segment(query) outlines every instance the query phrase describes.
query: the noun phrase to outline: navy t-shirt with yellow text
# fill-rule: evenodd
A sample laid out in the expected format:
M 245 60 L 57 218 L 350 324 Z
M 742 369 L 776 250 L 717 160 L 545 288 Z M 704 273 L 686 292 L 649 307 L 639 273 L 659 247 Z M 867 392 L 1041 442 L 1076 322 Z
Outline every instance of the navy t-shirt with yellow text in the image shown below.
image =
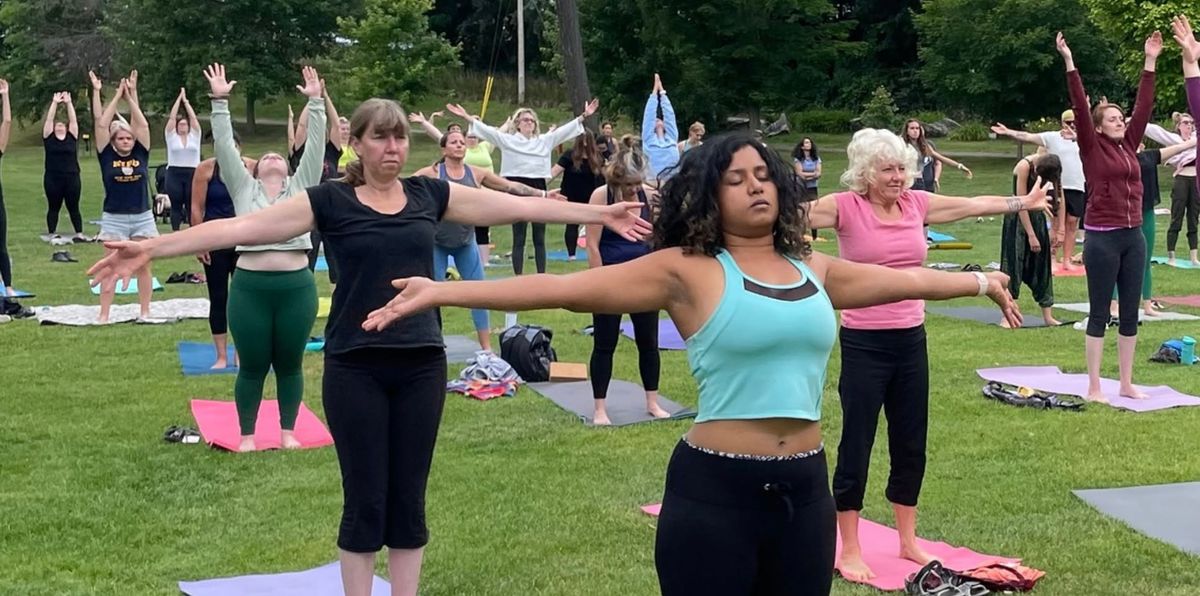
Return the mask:
M 110 142 L 98 155 L 105 192 L 103 207 L 104 213 L 125 214 L 134 214 L 146 212 L 150 209 L 148 188 L 149 178 L 148 167 L 150 151 L 138 141 L 135 141 L 134 146 L 129 155 L 120 157 Z

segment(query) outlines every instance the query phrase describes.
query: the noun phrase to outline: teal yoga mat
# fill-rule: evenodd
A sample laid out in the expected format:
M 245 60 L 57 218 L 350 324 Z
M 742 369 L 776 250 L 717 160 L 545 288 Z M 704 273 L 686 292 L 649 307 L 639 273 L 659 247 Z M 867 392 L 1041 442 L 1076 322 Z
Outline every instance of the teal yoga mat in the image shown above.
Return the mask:
M 127 288 L 123 287 L 123 282 L 118 280 L 116 284 L 116 293 L 120 295 L 136 295 L 138 292 L 138 283 L 136 278 L 130 280 Z M 161 291 L 164 289 L 159 280 L 155 277 L 153 281 L 152 291 Z M 101 292 L 100 285 L 91 286 L 91 293 L 98 296 Z

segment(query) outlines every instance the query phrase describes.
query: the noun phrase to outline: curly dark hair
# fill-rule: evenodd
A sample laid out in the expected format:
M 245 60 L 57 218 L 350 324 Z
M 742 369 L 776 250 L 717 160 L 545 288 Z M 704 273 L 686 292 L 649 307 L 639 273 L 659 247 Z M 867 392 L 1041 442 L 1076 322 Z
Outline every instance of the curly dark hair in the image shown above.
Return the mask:
M 685 253 L 714 256 L 725 247 L 718 196 L 724 174 L 731 162 L 733 154 L 745 147 L 753 147 L 765 161 L 771 181 L 777 189 L 779 212 L 773 231 L 775 249 L 780 254 L 802 259 L 811 254 L 811 246 L 803 237 L 808 228 L 807 207 L 802 187 L 791 165 L 748 133 L 736 132 L 714 137 L 684 155 L 661 189 L 659 200 L 661 211 L 655 222 L 652 243 L 654 249 L 682 247 Z

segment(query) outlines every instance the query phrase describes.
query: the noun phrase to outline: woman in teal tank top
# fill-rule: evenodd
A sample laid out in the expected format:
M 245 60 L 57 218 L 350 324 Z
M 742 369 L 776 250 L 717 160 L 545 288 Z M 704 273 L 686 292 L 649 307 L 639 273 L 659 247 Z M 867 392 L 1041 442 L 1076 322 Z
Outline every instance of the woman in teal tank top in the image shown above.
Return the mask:
M 803 236 L 808 226 L 802 192 L 788 163 L 743 132 L 716 138 L 689 152 L 662 191 L 660 214 L 654 225 L 653 253 L 627 262 L 565 275 L 541 275 L 492 281 L 440 283 L 419 277 L 394 281 L 401 294 L 369 315 L 362 327 L 370 331 L 385 328 L 400 318 L 441 305 L 521 311 L 556 307 L 593 314 L 666 310 L 687 342 L 690 368 L 699 385 L 697 421 L 676 447 L 666 473 L 665 495 L 656 538 L 656 566 L 663 595 L 738 594 L 823 595 L 830 591 L 834 561 L 835 519 L 819 423 L 826 368 L 836 335 L 835 308 L 858 308 L 906 299 L 940 300 L 987 294 L 1014 324 L 1021 323 L 1002 273 L 952 273 L 923 269 L 899 270 L 844 261 L 812 251 Z

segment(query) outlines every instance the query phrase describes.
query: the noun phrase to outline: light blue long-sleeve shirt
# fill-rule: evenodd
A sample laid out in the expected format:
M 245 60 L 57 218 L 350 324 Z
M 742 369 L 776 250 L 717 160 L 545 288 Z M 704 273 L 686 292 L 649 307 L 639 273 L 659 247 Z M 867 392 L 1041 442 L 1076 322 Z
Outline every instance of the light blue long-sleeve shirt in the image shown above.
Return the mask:
M 652 93 L 646 103 L 642 125 L 642 139 L 643 151 L 648 159 L 651 179 L 656 181 L 663 171 L 676 165 L 681 157 L 677 146 L 678 140 L 678 129 L 674 111 L 666 92 L 660 95 L 665 129 L 665 135 L 661 137 L 655 133 L 655 123 L 659 97 Z

